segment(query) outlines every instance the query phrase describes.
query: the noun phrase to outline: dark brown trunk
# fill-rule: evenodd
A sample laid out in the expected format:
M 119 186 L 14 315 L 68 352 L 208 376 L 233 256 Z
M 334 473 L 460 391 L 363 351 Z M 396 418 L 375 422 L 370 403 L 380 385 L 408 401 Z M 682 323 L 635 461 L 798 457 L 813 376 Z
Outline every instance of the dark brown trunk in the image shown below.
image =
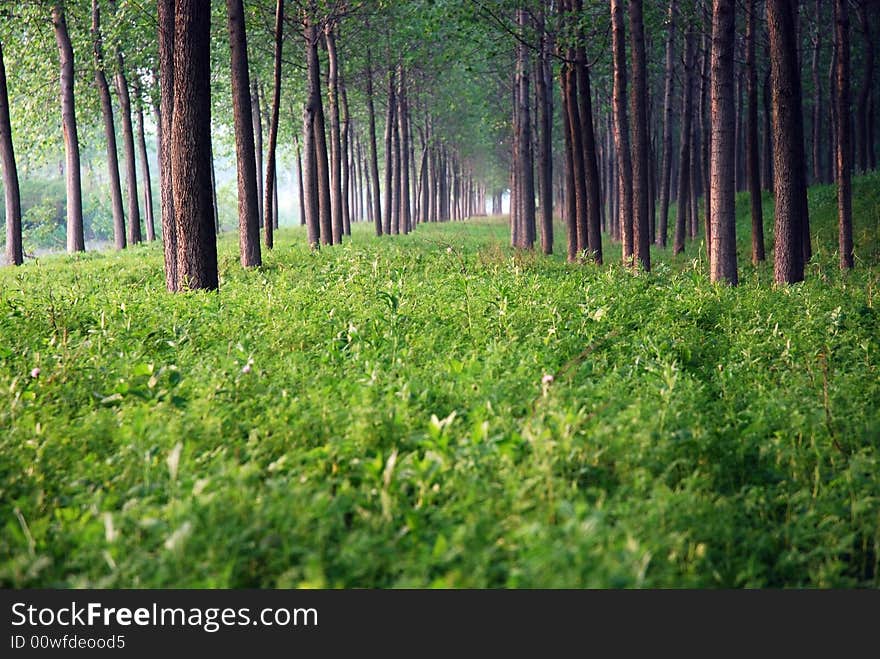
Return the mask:
M 0 163 L 2 167 L 5 202 L 6 248 L 5 252 L 7 265 L 21 265 L 23 261 L 22 234 L 22 219 L 19 182 L 12 138 L 7 82 L 2 43 L 0 43 Z
M 601 186 L 597 160 L 597 153 L 593 119 L 592 94 L 590 75 L 585 47 L 580 45 L 576 52 L 577 89 L 578 93 L 579 115 L 583 152 L 583 168 L 585 180 L 586 218 L 586 246 L 595 262 L 600 265 L 603 261 L 600 205 L 601 207 L 600 190 Z M 579 13 L 582 9 L 582 0 L 576 0 L 576 7 Z M 582 31 L 579 35 L 581 45 L 585 40 Z
M 629 7 L 632 68 L 633 83 L 631 93 L 631 102 L 633 125 L 632 161 L 633 175 L 632 183 L 633 195 L 633 241 L 634 255 L 646 271 L 651 270 L 650 247 L 649 206 L 651 202 L 649 177 L 650 155 L 648 132 L 647 71 L 643 17 L 642 0 L 629 0 Z
M 256 267 L 262 265 L 259 232 L 259 210 L 255 145 L 253 111 L 248 61 L 246 30 L 242 0 L 227 0 L 228 25 L 231 55 L 231 76 L 233 117 L 235 133 L 237 169 L 240 262 L 243 267 Z
M 277 203 L 277 172 L 276 153 L 281 97 L 281 74 L 283 42 L 284 0 L 277 0 L 274 33 L 273 92 L 273 97 L 271 109 L 269 141 L 267 159 L 264 208 L 271 209 L 271 213 L 267 210 L 264 217 L 264 239 L 266 247 L 271 250 L 274 246 L 274 229 L 277 223 L 278 212 Z
M 303 111 L 303 164 L 305 220 L 307 228 L 307 237 L 310 248 L 317 249 L 321 241 L 321 220 L 316 130 L 315 128 L 317 111 L 320 103 L 320 85 L 317 47 L 318 35 L 317 29 L 306 16 L 304 22 L 304 35 L 308 76 L 308 96 Z
M 821 0 L 815 0 L 814 23 L 812 42 L 813 46 L 811 68 L 813 87 L 812 140 L 812 165 L 814 181 L 818 183 L 828 182 L 823 164 L 822 149 L 823 119 L 824 115 L 823 108 L 823 99 L 821 79 L 819 67 L 822 40 L 821 36 L 824 28 L 821 24 Z
M 393 170 L 394 166 L 393 147 L 393 129 L 395 122 L 395 114 L 396 104 L 395 95 L 394 72 L 389 65 L 388 75 L 388 103 L 384 138 L 385 146 L 385 172 L 383 229 L 385 234 L 391 234 L 393 209 L 392 189 L 394 184 Z
M 173 190 L 172 157 L 172 125 L 174 98 L 174 39 L 175 29 L 174 0 L 158 0 L 157 6 L 158 34 L 158 50 L 160 70 L 160 103 L 157 122 L 158 128 L 161 216 L 165 279 L 167 290 L 173 292 L 180 289 L 177 259 L 177 237 Z
M 85 250 L 83 221 L 80 159 L 79 146 L 75 108 L 74 83 L 74 57 L 62 3 L 58 2 L 52 6 L 51 14 L 60 61 L 60 94 L 63 132 L 66 157 L 65 161 L 67 214 L 67 252 L 72 253 Z
M 634 257 L 633 200 L 633 170 L 632 166 L 627 109 L 627 69 L 625 49 L 625 33 L 622 0 L 611 0 L 614 81 L 613 88 L 614 132 L 618 166 L 618 180 L 620 200 L 620 223 L 623 246 L 623 260 L 625 264 L 631 263 Z
M 211 125 L 210 58 L 210 14 L 199 0 L 175 0 L 174 79 L 174 105 L 172 131 L 172 172 L 175 214 L 177 226 L 177 260 L 181 287 L 189 289 L 218 289 L 217 257 L 211 182 Z
M 735 225 L 735 109 L 734 86 L 735 26 L 735 0 L 714 0 L 711 63 L 711 114 L 712 118 L 711 147 L 711 249 L 710 272 L 712 281 L 734 285 L 738 284 Z
M 680 134 L 678 191 L 677 200 L 677 211 L 673 242 L 673 254 L 679 254 L 684 251 L 688 225 L 688 218 L 691 202 L 690 194 L 691 172 L 692 147 L 691 143 L 693 107 L 694 45 L 694 33 L 689 29 L 685 38 L 685 54 L 684 61 L 685 71 L 682 92 L 682 108 Z
M 836 96 L 837 116 L 837 152 L 835 162 L 836 166 L 835 170 L 838 189 L 839 263 L 842 270 L 852 269 L 854 265 L 853 244 L 851 176 L 852 166 L 849 140 L 850 132 L 850 30 L 847 0 L 835 0 L 836 8 L 837 74 Z
M 342 196 L 343 202 L 342 209 L 343 235 L 351 236 L 351 192 L 353 176 L 352 177 L 353 166 L 350 159 L 351 123 L 346 89 L 344 83 L 340 80 L 340 88 L 343 114 L 340 132 L 341 148 L 341 174 Z
M 762 172 L 761 176 L 762 184 L 762 189 L 767 191 L 772 192 L 774 188 L 773 177 L 773 167 L 772 112 L 771 69 L 769 57 L 769 50 L 766 51 L 766 59 L 768 63 L 763 85 L 763 127 L 762 138 L 763 144 L 762 151 L 763 155 L 762 162 Z
M 874 39 L 872 34 L 868 10 L 869 0 L 860 0 L 858 4 L 858 12 L 861 30 L 864 37 L 864 76 L 857 103 L 856 122 L 855 128 L 857 164 L 859 171 L 864 172 L 868 170 L 869 115 L 868 108 L 872 92 L 874 61 Z M 876 12 L 878 8 L 874 6 L 871 11 Z
M 92 23 L 91 27 L 95 68 L 95 77 L 101 108 L 107 152 L 108 176 L 110 191 L 111 210 L 114 228 L 114 243 L 117 251 L 126 247 L 125 223 L 118 161 L 116 137 L 111 96 L 104 69 L 105 65 L 103 51 L 98 0 L 92 0 Z
M 674 73 L 674 46 L 676 26 L 677 4 L 676 0 L 670 0 L 668 12 L 668 22 L 665 60 L 664 115 L 662 146 L 662 160 L 659 189 L 660 201 L 660 211 L 656 240 L 657 244 L 662 247 L 666 247 L 668 230 L 668 216 L 670 197 L 670 183 L 673 157 L 672 150 L 673 93 Z
M 553 118 L 552 95 L 552 83 L 550 63 L 550 35 L 546 32 L 543 6 L 538 13 L 538 30 L 540 39 L 539 52 L 535 68 L 535 84 L 537 100 L 537 143 L 538 190 L 540 213 L 540 237 L 542 252 L 549 255 L 553 253 L 552 150 L 552 128 Z
M 746 170 L 749 190 L 752 227 L 752 263 L 756 264 L 765 260 L 763 222 L 758 139 L 758 89 L 756 51 L 757 17 L 756 0 L 747 0 L 746 53 L 746 75 L 748 104 L 747 111 L 746 142 Z
M 774 280 L 779 284 L 800 282 L 804 279 L 804 259 L 803 238 L 806 202 L 800 84 L 794 24 L 794 7 L 790 0 L 767 0 L 767 19 L 770 39 L 772 87 L 775 214 L 774 241 Z
M 408 107 L 406 95 L 406 81 L 404 68 L 399 66 L 398 87 L 398 132 L 400 140 L 400 194 L 399 198 L 400 208 L 400 233 L 409 233 L 411 220 L 410 187 L 410 148 L 408 126 Z

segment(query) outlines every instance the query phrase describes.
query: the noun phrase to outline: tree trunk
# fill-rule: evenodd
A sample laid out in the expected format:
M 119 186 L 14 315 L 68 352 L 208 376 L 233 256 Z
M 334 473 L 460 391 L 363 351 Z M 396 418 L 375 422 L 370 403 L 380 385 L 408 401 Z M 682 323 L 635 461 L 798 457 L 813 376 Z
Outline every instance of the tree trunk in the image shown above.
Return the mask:
M 160 95 L 159 117 L 157 122 L 158 128 L 161 216 L 165 279 L 167 291 L 174 292 L 180 289 L 177 259 L 177 234 L 174 207 L 172 161 L 172 124 L 174 100 L 174 49 L 175 19 L 174 10 L 175 0 L 158 0 L 157 6 Z
M 264 210 L 263 206 L 264 194 L 263 174 L 264 170 L 263 161 L 263 133 L 260 96 L 260 88 L 255 75 L 251 80 L 250 100 L 251 104 L 252 132 L 254 138 L 255 160 L 257 191 L 257 207 L 258 229 L 263 227 L 263 218 Z
M 711 205 L 712 243 L 710 265 L 711 281 L 734 285 L 738 283 L 736 252 L 735 217 L 735 109 L 734 86 L 735 26 L 735 0 L 714 0 L 711 64 L 711 104 L 712 126 L 711 149 Z
M 227 0 L 228 25 L 231 55 L 231 76 L 233 115 L 236 145 L 240 257 L 242 267 L 257 267 L 262 264 L 259 234 L 259 211 L 256 156 L 254 140 L 254 124 L 248 61 L 246 30 L 242 0 Z
M 332 244 L 333 233 L 332 229 L 330 172 L 323 105 L 321 90 L 321 76 L 317 51 L 317 40 L 319 35 L 315 33 L 314 57 L 309 61 L 309 82 L 314 103 L 314 130 L 316 167 L 317 175 L 318 206 L 320 221 L 320 239 L 322 244 Z
M 586 246 L 589 250 L 594 261 L 598 264 L 603 263 L 600 205 L 601 207 L 600 190 L 601 186 L 597 160 L 593 115 L 591 82 L 586 52 L 584 45 L 585 39 L 582 31 L 579 31 L 579 45 L 576 51 L 576 62 L 579 115 L 583 152 L 583 168 L 586 187 L 585 191 L 586 207 Z M 576 7 L 579 13 L 582 9 L 582 0 L 576 0 Z
M 801 100 L 799 70 L 794 25 L 794 6 L 789 0 L 766 0 L 767 18 L 770 39 L 773 119 L 774 187 L 775 196 L 774 259 L 774 277 L 778 284 L 800 282 L 804 277 L 803 221 L 806 204 L 806 191 L 804 167 L 803 132 L 801 120 Z
M 133 84 L 133 88 L 135 95 L 135 126 L 137 137 L 136 144 L 141 165 L 143 184 L 145 219 L 147 241 L 151 242 L 155 240 L 155 228 L 154 211 L 152 195 L 152 188 L 144 127 L 143 102 L 140 83 L 136 75 Z
M 367 47 L 367 60 L 366 81 L 367 100 L 369 127 L 369 157 L 370 161 L 368 179 L 371 183 L 371 194 L 368 200 L 374 221 L 376 235 L 381 236 L 383 234 L 380 195 L 375 113 L 373 86 L 373 78 L 371 50 Z
M 614 81 L 613 86 L 614 132 L 618 166 L 618 180 L 620 199 L 620 223 L 623 246 L 623 261 L 628 265 L 634 257 L 633 200 L 633 172 L 631 156 L 627 107 L 627 84 L 624 25 L 622 0 L 611 0 Z
M 857 104 L 856 127 L 857 162 L 859 171 L 864 172 L 868 171 L 868 145 L 870 132 L 869 127 L 869 114 L 868 109 L 871 97 L 873 82 L 874 56 L 874 44 L 868 12 L 869 0 L 860 0 L 858 4 L 858 12 L 861 29 L 865 41 L 864 54 L 864 77 Z M 876 6 L 871 11 L 877 11 Z
M 332 244 L 341 244 L 344 230 L 342 215 L 341 157 L 339 100 L 338 85 L 339 74 L 338 69 L 338 60 L 332 24 L 328 24 L 325 29 L 325 40 L 327 48 L 329 64 L 328 85 L 328 97 L 330 121 L 330 177 Z
M 763 144 L 762 173 L 761 177 L 763 190 L 772 192 L 774 188 L 773 175 L 773 164 L 774 158 L 773 154 L 772 125 L 772 102 L 771 79 L 771 69 L 769 49 L 766 54 L 766 58 L 768 65 L 763 84 L 763 132 L 762 136 Z
M 274 246 L 274 229 L 276 225 L 278 213 L 277 202 L 277 179 L 276 152 L 281 96 L 281 75 L 283 40 L 283 12 L 284 0 L 277 0 L 274 33 L 273 94 L 273 99 L 271 109 L 269 141 L 267 160 L 264 208 L 271 209 L 271 214 L 267 210 L 264 217 L 264 238 L 266 247 L 271 250 Z
M 124 71 L 124 61 L 122 55 L 118 51 L 117 56 L 118 71 L 115 76 L 115 84 L 119 100 L 122 129 L 123 152 L 126 177 L 128 208 L 128 242 L 133 245 L 141 242 L 142 238 L 140 212 L 139 208 L 133 127 L 131 117 L 131 104 L 127 81 Z
M 633 242 L 634 254 L 646 272 L 651 270 L 650 247 L 649 206 L 651 202 L 649 177 L 650 155 L 648 134 L 647 95 L 647 65 L 646 60 L 642 0 L 629 0 L 632 71 L 633 81 L 631 93 L 631 102 L 633 122 L 632 166 L 633 170 Z
M 304 17 L 304 33 L 308 79 L 308 96 L 303 111 L 303 152 L 304 203 L 308 242 L 311 249 L 317 249 L 321 241 L 322 228 L 319 193 L 319 181 L 316 126 L 316 116 L 321 102 L 317 47 L 318 35 L 317 28 L 308 17 Z
M 295 147 L 297 162 L 297 174 L 299 198 L 299 217 L 301 226 L 305 226 L 306 223 L 305 218 L 305 203 L 304 192 L 303 171 L 302 156 L 299 135 L 295 133 L 294 138 Z
M 7 81 L 3 53 L 2 42 L 0 42 L 0 164 L 2 168 L 5 199 L 6 247 L 6 265 L 21 265 L 23 261 L 22 234 L 22 217 L 19 184 L 11 130 Z
M 673 242 L 673 254 L 679 254 L 684 251 L 688 225 L 688 217 L 691 204 L 690 192 L 691 174 L 691 159 L 696 156 L 692 151 L 691 139 L 693 110 L 694 42 L 694 32 L 689 28 L 685 38 L 685 54 L 684 61 L 685 71 L 682 90 L 682 106 L 680 136 L 678 189 L 677 202 L 677 211 Z
M 538 13 L 538 31 L 540 40 L 539 51 L 535 68 L 535 81 L 537 100 L 537 142 L 538 191 L 540 210 L 540 237 L 542 252 L 548 255 L 553 253 L 553 244 L 552 157 L 552 128 L 553 120 L 551 67 L 550 58 L 550 35 L 546 32 L 544 11 L 542 6 Z
M 517 170 L 520 211 L 522 212 L 521 221 L 523 231 L 518 246 L 527 249 L 533 249 L 536 231 L 534 172 L 530 110 L 531 97 L 530 92 L 530 69 L 528 48 L 523 44 L 518 44 L 518 109 L 517 114 L 520 150 L 519 159 L 515 166 Z M 518 23 L 521 29 L 525 29 L 528 25 L 527 11 L 518 10 Z M 461 196 L 460 180 L 457 189 Z
M 824 169 L 822 155 L 823 99 L 821 80 L 819 65 L 821 50 L 821 36 L 824 28 L 821 24 L 821 0 L 815 0 L 814 20 L 815 24 L 813 30 L 812 43 L 813 47 L 811 68 L 813 88 L 812 141 L 812 160 L 814 181 L 818 183 L 827 182 L 827 176 Z
M 67 252 L 72 253 L 85 250 L 83 221 L 81 179 L 79 146 L 75 108 L 74 85 L 74 57 L 62 3 L 57 2 L 51 8 L 52 19 L 60 60 L 60 93 L 63 131 L 66 156 L 65 171 L 66 175 L 67 225 Z
M 835 0 L 836 8 L 837 74 L 836 96 L 837 116 L 837 150 L 835 162 L 836 166 L 835 170 L 838 189 L 839 256 L 840 269 L 845 270 L 854 268 L 852 215 L 852 199 L 851 176 L 852 166 L 850 144 L 850 30 L 847 0 Z
M 181 287 L 191 289 L 216 289 L 218 285 L 217 257 L 211 182 L 211 151 L 210 32 L 210 14 L 199 0 L 175 0 L 174 76 L 174 103 L 172 133 L 172 173 L 175 215 L 177 226 L 177 261 Z
M 410 229 L 411 217 L 410 192 L 410 148 L 408 128 L 408 107 L 406 95 L 406 83 L 405 72 L 402 66 L 397 68 L 399 72 L 398 81 L 398 102 L 399 106 L 398 117 L 398 131 L 400 138 L 400 207 L 400 233 L 408 233 Z
M 758 89 L 756 51 L 757 17 L 756 0 L 747 0 L 746 53 L 746 77 L 748 101 L 746 135 L 746 171 L 750 196 L 750 203 L 752 226 L 752 263 L 756 264 L 765 260 L 763 222 L 758 137 Z
M 395 112 L 396 106 L 395 95 L 394 72 L 389 65 L 388 76 L 388 103 L 384 138 L 385 144 L 385 179 L 383 229 L 385 234 L 391 234 L 393 209 L 392 190 L 394 184 L 393 169 L 394 165 L 393 150 L 393 127 L 395 123 Z
M 660 215 L 656 241 L 658 245 L 665 248 L 667 243 L 669 202 L 670 198 L 670 184 L 672 165 L 672 130 L 673 108 L 674 58 L 674 45 L 676 26 L 677 0 L 670 0 L 668 12 L 668 28 L 666 46 L 664 98 L 664 117 L 662 147 L 662 160 L 660 180 Z
M 340 136 L 341 144 L 341 174 L 342 196 L 343 202 L 342 209 L 343 235 L 351 236 L 351 190 L 354 186 L 355 178 L 352 173 L 356 171 L 353 164 L 355 160 L 353 152 L 353 145 L 350 149 L 351 133 L 351 121 L 345 84 L 340 81 L 340 89 L 343 113 Z
M 117 250 L 125 249 L 126 243 L 125 222 L 118 162 L 116 137 L 111 96 L 104 69 L 103 49 L 98 0 L 92 0 L 92 6 L 91 10 L 92 22 L 91 30 L 92 34 L 95 71 L 95 79 L 101 106 L 107 152 L 108 178 L 110 193 L 111 209 L 114 228 L 114 243 Z

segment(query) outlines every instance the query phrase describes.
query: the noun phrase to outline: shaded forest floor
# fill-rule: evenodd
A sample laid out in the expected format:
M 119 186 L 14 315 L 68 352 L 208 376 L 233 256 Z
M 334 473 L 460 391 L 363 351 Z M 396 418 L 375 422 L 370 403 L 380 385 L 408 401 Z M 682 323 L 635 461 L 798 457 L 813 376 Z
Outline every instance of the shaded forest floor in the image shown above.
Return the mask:
M 876 299 L 880 282 L 880 175 L 855 181 L 856 271 L 843 275 L 836 268 L 835 189 L 815 187 L 810 194 L 816 254 L 804 284 L 779 290 L 772 288 L 772 265 L 749 266 L 747 197 L 740 197 L 740 288 L 709 285 L 702 249 L 693 244 L 676 260 L 656 251 L 654 273 L 634 277 L 613 262 L 620 250 L 608 245 L 606 267 L 567 265 L 561 258 L 511 252 L 504 222 L 488 220 L 420 227 L 412 236 L 376 240 L 362 224 L 347 245 L 310 255 L 299 230 L 282 231 L 263 269 L 247 273 L 238 267 L 236 236 L 221 238 L 221 294 L 165 294 L 158 244 L 114 253 L 48 258 L 0 275 L 0 585 L 8 587 L 759 587 L 778 586 L 851 587 L 880 585 L 880 321 Z M 558 231 L 557 251 L 564 252 L 564 232 Z

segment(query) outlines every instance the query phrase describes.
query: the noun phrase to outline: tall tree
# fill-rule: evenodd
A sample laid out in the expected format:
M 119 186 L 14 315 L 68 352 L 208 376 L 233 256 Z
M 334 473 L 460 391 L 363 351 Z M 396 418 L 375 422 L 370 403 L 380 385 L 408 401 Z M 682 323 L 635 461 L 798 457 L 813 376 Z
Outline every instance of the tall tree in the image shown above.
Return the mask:
M 682 90 L 682 105 L 680 135 L 678 191 L 677 198 L 677 211 L 673 242 L 673 254 L 681 254 L 684 250 L 688 224 L 688 216 L 691 211 L 691 188 L 692 178 L 691 173 L 692 159 L 697 160 L 697 155 L 692 148 L 693 91 L 694 87 L 694 66 L 695 36 L 693 30 L 689 28 L 685 37 L 684 76 Z
M 806 190 L 800 80 L 795 27 L 795 4 L 789 0 L 767 0 L 766 7 L 771 58 L 772 100 L 775 212 L 774 239 L 774 278 L 778 284 L 800 282 L 804 277 L 804 223 L 807 219 L 806 210 Z
M 242 0 L 227 0 L 227 11 L 230 51 L 233 118 L 236 144 L 240 261 L 243 267 L 256 267 L 262 264 L 259 234 L 259 210 L 255 145 L 254 141 L 252 108 L 245 18 Z
M 151 242 L 155 240 L 155 224 L 149 161 L 147 153 L 144 122 L 142 90 L 139 79 L 136 74 L 132 82 L 135 99 L 134 108 L 135 120 L 136 144 L 141 165 L 141 173 L 143 184 L 144 206 L 144 217 L 147 237 L 147 241 Z
M 174 103 L 174 72 L 175 0 L 157 0 L 158 49 L 160 72 L 160 100 L 158 121 L 160 185 L 164 266 L 166 285 L 167 290 L 173 292 L 179 290 L 180 285 L 177 258 L 177 233 L 174 206 L 172 160 L 172 123 Z
M 821 0 L 814 0 L 814 24 L 812 34 L 812 42 L 813 48 L 811 66 L 813 89 L 812 142 L 812 160 L 814 181 L 822 183 L 827 181 L 822 155 L 822 139 L 824 118 L 822 84 L 819 66 L 822 41 L 822 34 L 825 28 L 822 24 L 821 8 L 822 4 Z
M 337 244 L 341 243 L 344 230 L 342 215 L 342 204 L 341 165 L 340 119 L 339 102 L 339 65 L 333 24 L 329 22 L 325 27 L 325 41 L 327 48 L 329 65 L 328 86 L 328 95 L 330 122 L 330 179 L 332 243 Z
M 629 122 L 627 112 L 627 74 L 625 34 L 622 0 L 611 0 L 613 69 L 613 104 L 614 130 L 618 169 L 618 181 L 620 200 L 619 219 L 623 249 L 623 261 L 628 264 L 634 256 L 633 234 L 633 170 L 631 156 L 629 133 Z
M 171 161 L 175 216 L 177 228 L 177 261 L 180 287 L 188 289 L 217 289 L 219 283 L 211 179 L 211 132 L 210 47 L 210 14 L 200 0 L 174 0 L 174 104 L 171 139 L 172 145 Z
M 760 177 L 758 126 L 758 86 L 756 52 L 756 42 L 757 20 L 756 0 L 746 0 L 746 75 L 747 97 L 746 156 L 746 173 L 748 181 L 752 226 L 752 262 L 756 264 L 765 260 L 761 186 Z
M 668 9 L 665 60 L 664 111 L 662 146 L 662 161 L 660 179 L 660 209 L 659 224 L 656 236 L 656 243 L 664 248 L 667 243 L 669 202 L 672 165 L 672 129 L 673 107 L 674 67 L 674 47 L 676 27 L 677 0 L 670 0 Z
M 650 192 L 650 147 L 648 135 L 648 114 L 647 69 L 642 0 L 630 0 L 629 7 L 632 69 L 633 82 L 631 93 L 631 102 L 633 122 L 632 164 L 633 170 L 633 241 L 634 253 L 644 270 L 651 271 L 650 249 L 649 205 L 653 203 Z
M 6 265 L 21 265 L 23 261 L 22 234 L 22 216 L 19 183 L 12 136 L 6 72 L 3 54 L 3 45 L 0 41 L 0 164 L 2 168 L 5 199 L 6 247 Z
M 537 114 L 537 148 L 538 192 L 540 208 L 540 237 L 543 254 L 553 254 L 553 217 L 552 184 L 553 165 L 552 160 L 552 134 L 553 112 L 551 66 L 550 57 L 550 36 L 545 28 L 545 18 L 543 4 L 538 10 L 536 26 L 539 38 L 538 56 L 535 61 L 535 79 Z
M 269 143 L 267 157 L 264 209 L 272 208 L 271 214 L 266 210 L 264 218 L 264 232 L 266 248 L 272 249 L 274 245 L 274 237 L 273 230 L 278 221 L 277 184 L 276 152 L 280 113 L 283 42 L 284 8 L 284 0 L 277 0 L 276 7 L 274 33 L 273 92 L 269 132 Z
M 734 286 L 738 283 L 735 225 L 735 176 L 734 167 L 735 131 L 734 80 L 735 18 L 734 14 L 735 0 L 714 0 L 711 63 L 711 105 L 712 125 L 711 148 L 711 241 L 710 275 L 713 282 L 724 282 Z
M 601 202 L 600 193 L 601 185 L 597 159 L 597 153 L 592 102 L 592 92 L 589 65 L 584 44 L 586 40 L 583 29 L 579 27 L 576 61 L 579 114 L 583 151 L 583 164 L 586 187 L 586 245 L 596 263 L 600 265 L 603 261 L 601 230 Z M 582 0 L 576 0 L 575 6 L 579 13 L 582 11 Z
M 125 223 L 117 151 L 117 145 L 111 96 L 105 73 L 105 64 L 103 54 L 103 42 L 100 21 L 100 12 L 98 0 L 92 0 L 91 11 L 92 23 L 91 27 L 95 70 L 95 80 L 101 107 L 107 153 L 108 177 L 110 192 L 111 210 L 114 228 L 114 242 L 116 250 L 123 249 L 126 245 Z
M 371 195 L 368 195 L 368 203 L 372 209 L 372 214 L 374 219 L 376 235 L 381 236 L 383 232 L 381 217 L 381 210 L 378 163 L 373 85 L 373 77 L 371 49 L 367 46 L 366 57 L 366 87 L 369 129 L 369 157 L 368 180 L 371 184 Z
M 871 29 L 871 22 L 869 16 L 869 5 L 873 0 L 858 0 L 858 13 L 861 30 L 864 37 L 864 73 L 862 85 L 858 96 L 856 116 L 856 144 L 857 164 L 859 171 L 866 172 L 869 167 L 869 143 L 871 134 L 869 106 L 871 101 L 873 86 L 874 64 L 874 39 Z M 876 2 L 873 2 L 872 12 L 876 13 L 878 9 Z
M 142 238 L 141 225 L 137 185 L 137 176 L 135 156 L 134 134 L 131 116 L 131 102 L 127 79 L 124 70 L 125 66 L 123 56 L 120 50 L 117 50 L 117 69 L 115 75 L 115 84 L 119 103 L 122 131 L 123 153 L 124 165 L 126 173 L 126 191 L 128 203 L 128 243 L 133 244 L 140 243 Z
M 852 167 L 852 159 L 850 145 L 850 27 L 848 9 L 848 0 L 835 0 L 837 69 L 836 99 L 837 130 L 835 168 L 838 191 L 839 259 L 841 270 L 851 269 L 854 265 L 853 246 L 851 173 Z
M 68 30 L 63 3 L 55 1 L 51 9 L 51 14 L 60 62 L 60 93 L 63 131 L 66 157 L 65 164 L 67 210 L 67 251 L 71 253 L 85 250 L 82 201 L 80 155 L 75 106 L 74 84 L 75 78 L 74 56 Z
M 311 249 L 317 249 L 322 241 L 326 243 L 326 235 L 321 216 L 321 208 L 317 147 L 317 116 L 321 101 L 321 97 L 317 46 L 318 40 L 318 30 L 308 13 L 304 12 L 303 21 L 303 33 L 305 44 L 308 79 L 308 93 L 303 112 L 303 166 L 305 213 L 308 241 Z

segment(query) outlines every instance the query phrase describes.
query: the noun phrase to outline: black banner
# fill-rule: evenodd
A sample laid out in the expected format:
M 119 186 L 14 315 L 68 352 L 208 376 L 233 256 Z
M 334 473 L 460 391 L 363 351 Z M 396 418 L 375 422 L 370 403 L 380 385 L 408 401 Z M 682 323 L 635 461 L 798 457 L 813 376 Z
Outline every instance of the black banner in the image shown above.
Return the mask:
M 722 650 L 765 654 L 774 648 L 788 656 L 796 650 L 841 652 L 870 648 L 880 611 L 880 591 L 593 591 L 458 590 L 6 590 L 2 592 L 2 616 L 6 634 L 0 645 L 0 656 L 11 657 L 28 654 L 109 653 L 118 656 L 204 656 L 211 653 L 240 656 L 336 656 L 353 653 L 384 657 L 488 652 L 549 656 L 575 653 L 602 656 L 668 652 L 706 655 Z

